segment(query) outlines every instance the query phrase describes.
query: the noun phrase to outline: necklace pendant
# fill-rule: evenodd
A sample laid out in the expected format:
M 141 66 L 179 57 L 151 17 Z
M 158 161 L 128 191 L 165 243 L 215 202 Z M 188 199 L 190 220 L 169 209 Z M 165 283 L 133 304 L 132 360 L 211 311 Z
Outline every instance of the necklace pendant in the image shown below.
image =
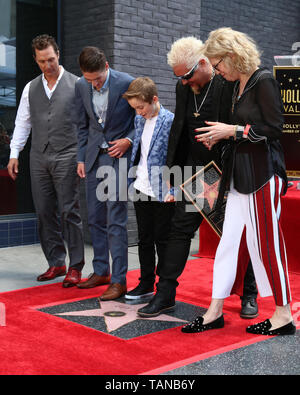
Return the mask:
M 98 123 L 101 124 L 103 123 L 103 119 L 101 117 L 98 119 Z
M 195 118 L 197 118 L 201 115 L 197 112 L 196 112 L 193 114 Z

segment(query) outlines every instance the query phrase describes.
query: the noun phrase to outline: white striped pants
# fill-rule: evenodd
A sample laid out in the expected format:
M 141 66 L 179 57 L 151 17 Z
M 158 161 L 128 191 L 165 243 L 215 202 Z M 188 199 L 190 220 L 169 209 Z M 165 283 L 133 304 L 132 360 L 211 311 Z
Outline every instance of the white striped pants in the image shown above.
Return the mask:
M 280 198 L 282 191 L 282 180 L 277 176 L 273 176 L 269 182 L 256 192 L 248 195 L 239 193 L 232 186 L 228 195 L 222 236 L 217 250 L 214 264 L 213 291 L 212 297 L 216 299 L 223 299 L 229 296 L 236 277 L 239 248 L 243 231 L 246 225 L 246 233 L 247 245 L 260 295 L 264 297 L 273 295 L 277 306 L 283 306 L 290 303 L 291 297 L 288 275 L 287 260 L 284 241 L 279 221 L 281 210 Z

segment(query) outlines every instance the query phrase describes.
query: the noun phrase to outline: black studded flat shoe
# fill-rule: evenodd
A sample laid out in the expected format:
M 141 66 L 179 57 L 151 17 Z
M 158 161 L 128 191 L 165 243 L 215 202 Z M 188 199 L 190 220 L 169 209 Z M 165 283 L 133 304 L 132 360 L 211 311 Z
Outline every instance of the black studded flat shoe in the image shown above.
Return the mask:
M 265 320 L 265 321 L 249 326 L 246 328 L 246 332 L 253 334 L 272 336 L 280 335 L 278 336 L 287 335 L 291 335 L 295 334 L 296 330 L 296 326 L 291 322 L 283 326 L 273 330 L 270 330 L 270 329 L 272 325 L 269 319 Z
M 202 316 L 197 317 L 194 321 L 182 327 L 181 331 L 184 333 L 198 333 L 203 332 L 210 329 L 216 329 L 223 328 L 224 326 L 224 319 L 223 315 L 218 318 L 210 323 L 206 324 L 202 324 L 204 320 Z

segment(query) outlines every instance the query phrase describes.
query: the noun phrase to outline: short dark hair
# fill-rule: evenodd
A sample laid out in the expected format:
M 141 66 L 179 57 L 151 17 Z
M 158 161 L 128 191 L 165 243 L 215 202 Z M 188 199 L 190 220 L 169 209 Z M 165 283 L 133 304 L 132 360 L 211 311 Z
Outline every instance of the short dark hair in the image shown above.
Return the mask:
M 157 88 L 153 80 L 148 77 L 138 77 L 129 84 L 128 90 L 124 93 L 122 97 L 128 100 L 135 98 L 151 104 L 154 96 L 158 96 L 158 93 Z
M 43 35 L 39 35 L 33 39 L 31 44 L 32 46 L 32 48 L 33 56 L 36 57 L 36 53 L 35 50 L 43 50 L 49 47 L 50 46 L 52 46 L 56 54 L 60 53 L 59 52 L 59 48 L 54 38 L 51 36 L 47 34 L 41 34 Z
M 105 69 L 106 64 L 107 60 L 104 52 L 100 49 L 96 47 L 90 46 L 84 48 L 80 54 L 79 59 L 79 64 L 81 71 L 85 72 L 89 72 L 104 71 Z

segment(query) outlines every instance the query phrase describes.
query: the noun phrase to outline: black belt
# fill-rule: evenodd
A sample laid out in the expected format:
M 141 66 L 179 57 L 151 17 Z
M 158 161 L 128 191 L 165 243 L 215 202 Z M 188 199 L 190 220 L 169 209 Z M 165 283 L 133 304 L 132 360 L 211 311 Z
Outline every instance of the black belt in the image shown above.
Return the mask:
M 108 152 L 108 148 L 101 148 L 100 146 L 99 150 L 99 154 L 107 154 Z

